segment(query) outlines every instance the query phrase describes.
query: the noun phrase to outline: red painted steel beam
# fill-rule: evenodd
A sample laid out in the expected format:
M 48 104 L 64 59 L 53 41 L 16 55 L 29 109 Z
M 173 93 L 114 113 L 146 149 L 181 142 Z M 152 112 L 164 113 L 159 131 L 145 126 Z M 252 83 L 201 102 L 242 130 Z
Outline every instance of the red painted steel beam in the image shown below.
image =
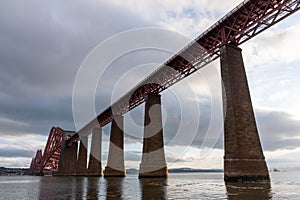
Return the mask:
M 41 172 L 46 172 L 50 170 L 49 167 L 50 166 L 52 165 L 53 160 L 58 160 L 60 156 L 60 151 L 63 134 L 64 130 L 58 127 L 52 127 L 52 128 L 50 131 L 46 145 L 44 151 L 44 153 L 41 159 L 41 162 L 39 170 Z
M 40 150 L 37 150 L 36 155 L 33 159 L 32 157 L 32 160 L 29 171 L 29 174 L 34 175 L 38 175 L 40 174 L 40 170 L 42 161 L 42 150 L 38 149 Z
M 79 133 L 85 135 L 89 134 L 94 127 L 103 126 L 111 122 L 114 114 L 118 114 L 122 115 L 144 102 L 146 97 L 150 93 L 159 93 L 186 77 L 208 64 L 219 57 L 219 47 L 225 43 L 233 42 L 239 45 L 250 39 L 292 14 L 299 10 L 299 0 L 246 0 L 239 5 L 213 25 L 189 44 L 166 62 L 127 93 L 100 114 L 81 129 L 67 141 L 68 145 L 73 141 L 78 140 Z

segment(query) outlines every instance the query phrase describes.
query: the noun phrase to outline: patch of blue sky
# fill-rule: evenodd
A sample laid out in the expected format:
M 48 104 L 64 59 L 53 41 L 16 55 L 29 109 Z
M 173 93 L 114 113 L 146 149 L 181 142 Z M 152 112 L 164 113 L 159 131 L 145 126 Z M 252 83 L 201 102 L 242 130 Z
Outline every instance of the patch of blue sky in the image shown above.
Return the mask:
M 198 17 L 198 13 L 197 12 L 194 8 L 188 7 L 187 8 L 183 8 L 182 12 L 183 16 L 183 17 L 196 19 Z
M 298 13 L 294 13 L 288 17 L 284 19 L 284 23 L 280 23 L 280 22 L 276 24 L 276 25 L 271 28 L 272 29 L 280 29 L 292 26 L 299 23 L 300 21 L 300 14 Z
M 299 61 L 295 61 L 288 64 L 288 65 L 284 62 L 275 62 L 271 64 L 261 66 L 256 68 L 256 70 L 251 71 L 247 72 L 249 85 L 251 93 L 254 106 L 269 108 L 277 110 L 283 110 L 288 112 L 299 117 L 300 115 L 300 108 L 297 103 L 298 95 L 300 91 L 299 84 L 300 86 L 300 76 Z
M 166 17 L 169 18 L 176 18 L 177 14 L 173 11 L 169 11 L 171 10 L 167 11 L 166 12 Z

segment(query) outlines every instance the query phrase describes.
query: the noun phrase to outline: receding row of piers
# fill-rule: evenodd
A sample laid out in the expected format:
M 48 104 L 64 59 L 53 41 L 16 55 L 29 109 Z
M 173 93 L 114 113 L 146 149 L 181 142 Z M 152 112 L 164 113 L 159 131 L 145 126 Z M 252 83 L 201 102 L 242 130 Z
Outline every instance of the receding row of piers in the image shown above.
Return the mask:
M 221 74 L 224 86 L 223 92 L 224 128 L 224 137 L 225 149 L 224 164 L 225 180 L 231 181 L 242 180 L 254 180 L 269 179 L 268 171 L 262 149 L 256 124 L 248 86 L 247 79 L 242 58 L 241 49 L 233 44 L 227 44 L 222 46 L 220 50 L 221 58 Z M 168 173 L 165 157 L 163 136 L 161 104 L 161 96 L 158 94 L 149 94 L 146 99 L 144 125 L 143 150 L 140 166 L 139 177 L 166 177 Z M 87 163 L 87 153 L 88 141 L 86 136 L 81 137 L 78 152 L 78 142 L 74 143 L 70 146 L 66 146 L 67 135 L 63 137 L 59 167 L 56 175 L 73 175 L 96 176 L 102 176 L 101 155 L 101 148 L 102 132 L 101 128 L 95 128 L 92 133 L 91 152 L 89 156 L 89 163 Z M 109 177 L 124 177 L 126 174 L 124 162 L 124 121 L 123 116 L 115 115 L 111 125 L 110 143 L 108 155 L 107 166 L 105 167 L 104 176 Z
M 74 142 L 69 146 L 66 145 L 66 141 L 68 137 L 67 133 L 63 135 L 58 171 L 54 174 L 57 176 L 100 176 L 104 175 L 106 177 L 126 177 L 126 172 L 124 162 L 124 118 L 120 115 L 115 115 L 111 125 L 111 130 L 107 166 L 105 167 L 104 174 L 102 173 L 101 156 L 102 130 L 101 128 L 97 128 L 93 129 L 89 159 L 89 163 L 87 163 L 88 149 L 88 136 L 80 136 L 79 151 L 78 150 L 78 142 Z M 145 111 L 145 123 L 142 161 L 140 165 L 140 170 L 139 177 L 167 177 L 167 170 L 164 151 L 162 124 L 161 103 L 160 94 L 152 94 L 147 96 Z M 150 108 L 151 110 L 151 117 L 150 114 Z

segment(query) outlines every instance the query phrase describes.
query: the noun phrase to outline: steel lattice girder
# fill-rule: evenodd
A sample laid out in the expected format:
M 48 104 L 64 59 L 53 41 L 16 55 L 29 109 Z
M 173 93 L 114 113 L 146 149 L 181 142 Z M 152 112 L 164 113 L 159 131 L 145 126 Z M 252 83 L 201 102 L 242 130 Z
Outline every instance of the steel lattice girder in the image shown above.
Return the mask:
M 111 122 L 113 118 L 113 114 L 118 114 L 122 115 L 144 102 L 147 95 L 151 93 L 159 93 L 186 77 L 208 64 L 219 57 L 219 47 L 228 42 L 233 42 L 238 45 L 243 43 L 280 21 L 299 10 L 300 0 L 246 0 L 239 5 L 199 36 L 183 49 L 171 58 L 117 101 L 91 121 L 68 140 L 68 146 L 73 141 L 78 140 L 78 133 L 85 135 L 89 133 L 94 127 L 103 126 Z
M 29 171 L 29 174 L 38 174 L 40 171 L 42 160 L 42 151 L 40 148 L 38 151 L 37 149 L 36 155 L 33 159 L 32 157 L 32 160 Z
M 50 131 L 46 145 L 44 151 L 43 155 L 40 159 L 40 165 L 37 170 L 40 172 L 47 171 L 52 171 L 44 167 L 49 167 L 53 161 L 58 161 L 60 156 L 60 151 L 63 134 L 63 130 L 61 128 L 57 127 L 52 127 L 52 128 Z
M 44 154 L 42 154 L 42 150 L 38 150 L 35 157 L 32 160 L 29 172 L 29 174 L 40 174 L 38 173 L 53 171 L 52 169 L 50 169 L 51 166 L 55 168 L 54 170 L 58 170 L 57 169 L 57 167 L 52 164 L 53 162 L 58 163 L 60 156 L 61 145 L 63 133 L 62 129 L 58 127 L 52 127 L 44 150 Z

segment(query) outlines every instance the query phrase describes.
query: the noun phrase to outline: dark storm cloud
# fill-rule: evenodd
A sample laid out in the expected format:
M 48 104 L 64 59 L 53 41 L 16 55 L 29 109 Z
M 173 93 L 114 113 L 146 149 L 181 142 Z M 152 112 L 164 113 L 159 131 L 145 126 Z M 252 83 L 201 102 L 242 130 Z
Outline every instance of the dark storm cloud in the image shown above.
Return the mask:
M 300 141 L 300 120 L 294 118 L 286 112 L 257 109 L 255 112 L 256 116 L 256 120 L 260 137 L 264 150 L 274 151 L 281 149 L 294 149 L 299 147 Z M 202 112 L 206 106 L 207 110 L 203 114 L 205 116 L 201 118 L 198 131 L 193 141 L 192 145 L 196 147 L 203 147 L 223 149 L 223 132 L 220 133 L 219 138 L 213 138 L 209 136 L 210 132 L 207 132 L 210 121 L 209 114 L 210 110 L 208 106 L 202 105 Z M 178 137 L 171 133 L 178 132 L 173 124 L 173 123 L 177 124 L 175 120 L 171 120 L 170 119 L 171 123 L 165 127 L 165 131 L 166 143 L 176 137 Z M 184 137 L 180 137 L 178 145 L 185 145 Z M 186 127 L 186 134 L 193 132 L 187 125 Z M 196 119 L 191 119 L 191 123 L 196 123 Z M 222 120 L 222 116 L 220 115 L 218 120 Z M 206 137 L 207 143 L 203 142 Z M 212 144 L 212 146 L 208 146 L 205 144 Z M 213 130 L 214 131 L 220 131 L 218 130 Z
M 140 151 L 125 151 L 125 160 L 128 161 L 133 161 L 140 162 L 142 159 L 142 152 Z M 166 154 L 166 158 L 167 162 L 172 162 L 170 163 L 177 162 L 191 162 L 191 158 L 187 158 L 187 159 L 180 157 L 181 158 L 168 154 Z
M 256 112 L 257 122 L 260 135 L 263 145 L 265 150 L 288 149 L 294 149 L 299 147 L 300 141 L 300 120 L 293 118 L 293 116 L 285 112 L 279 111 L 273 111 L 258 109 Z
M 76 73 L 85 56 L 100 42 L 112 35 L 128 29 L 153 25 L 140 19 L 140 17 L 114 7 L 103 1 L 90 0 L 85 1 L 1 1 L 0 13 L 0 136 L 19 135 L 26 133 L 32 133 L 48 135 L 51 126 L 58 126 L 70 130 L 74 129 L 72 113 L 72 91 Z M 163 101 L 168 116 L 164 127 L 165 143 L 169 145 L 192 145 L 197 148 L 206 147 L 223 148 L 223 135 L 215 139 L 214 134 L 207 133 L 211 119 L 211 107 L 208 101 L 204 96 L 199 104 L 200 119 L 188 114 L 194 112 L 195 108 L 191 107 L 187 110 L 181 111 L 177 100 L 163 97 Z M 264 110 L 256 110 L 257 122 L 264 150 L 291 149 L 299 147 L 300 125 L 299 120 L 293 119 L 288 113 Z M 97 90 L 96 103 L 97 112 L 101 111 L 111 103 L 111 92 L 116 82 L 120 76 L 133 66 L 150 62 L 163 62 L 166 55 L 153 54 L 148 52 L 143 52 L 149 55 L 136 53 L 120 59 L 113 63 L 107 72 L 109 79 L 102 80 Z M 137 129 L 126 125 L 126 142 L 141 142 L 143 132 L 144 106 L 140 107 L 128 113 L 141 128 Z M 14 149 L 10 150 L 0 149 L 0 156 L 7 157 L 33 157 L 34 151 Z M 125 154 L 126 160 L 140 161 L 140 152 L 129 152 Z M 183 123 L 184 133 L 178 134 L 178 128 L 181 121 L 181 112 L 186 112 L 188 120 Z M 104 134 L 109 135 L 110 124 L 104 128 Z M 198 134 L 192 135 L 193 141 L 187 141 L 188 136 L 195 132 Z M 131 88 L 131 84 L 123 84 L 124 90 Z M 200 123 L 196 131 L 190 124 Z M 222 123 L 222 113 L 216 119 Z M 212 127 L 212 133 L 219 131 L 219 129 Z M 172 162 L 176 159 L 168 156 L 168 161 Z M 103 153 L 103 159 L 107 160 L 107 153 Z M 183 104 L 191 105 L 189 101 L 184 101 Z M 130 77 L 135 80 L 139 78 Z
M 285 137 L 299 137 L 300 129 L 300 121 L 296 119 L 291 115 L 285 112 L 281 111 L 275 111 L 263 110 L 259 109 L 256 111 L 257 115 L 257 120 L 263 123 L 259 123 L 259 125 L 260 131 L 264 132 L 266 137 L 271 137 L 275 136 L 284 138 Z
M 93 47 L 108 37 L 121 31 L 147 25 L 147 22 L 142 22 L 137 16 L 118 9 L 102 1 L 74 1 L 70 2 L 54 1 L 7 1 L 1 2 L 0 13 L 0 95 L 0 126 L 0 135 L 9 135 L 35 132 L 41 134 L 47 134 L 51 126 L 60 126 L 66 129 L 74 129 L 72 114 L 72 90 L 76 73 L 83 60 Z
M 0 148 L 0 157 L 25 157 L 30 158 L 36 153 L 32 150 L 20 149 L 6 149 Z
M 9 101 L 6 101 L 2 99 L 0 101 L 0 105 L 2 113 L 1 115 L 5 117 L 3 118 L 14 120 L 10 123 L 8 123 L 4 120 L 1 124 L 0 130 L 2 134 L 17 135 L 23 133 L 29 133 L 48 134 L 49 126 L 60 126 L 68 128 L 73 128 L 72 123 L 72 114 L 70 110 L 70 106 L 71 98 L 50 98 L 40 97 L 38 98 L 34 98 L 31 100 L 21 99 L 13 99 Z
M 141 156 L 142 152 L 134 151 L 124 151 L 124 157 L 126 161 L 141 161 Z M 102 152 L 102 158 L 100 158 L 104 161 L 107 161 L 108 157 L 108 152 Z
M 211 108 L 208 101 L 201 101 L 199 105 L 201 112 L 201 119 L 194 119 L 191 114 L 189 123 L 183 124 L 184 128 L 184 133 L 178 132 L 178 128 L 180 125 L 180 112 L 185 112 L 179 109 L 178 105 L 174 102 L 165 107 L 167 111 L 168 115 L 164 128 L 164 137 L 165 145 L 193 146 L 197 148 L 203 148 L 201 147 L 223 149 L 223 131 L 212 126 L 209 132 L 209 125 L 211 122 Z M 256 120 L 259 133 L 264 150 L 273 151 L 283 149 L 294 149 L 299 147 L 300 141 L 300 120 L 294 118 L 288 113 L 280 111 L 257 109 L 255 111 Z M 136 110 L 131 116 L 135 122 L 141 126 L 140 130 L 135 129 L 135 134 L 132 133 L 133 129 L 132 127 L 128 127 L 125 131 L 127 132 L 126 138 L 127 138 L 126 142 L 142 142 L 143 128 L 142 129 L 143 119 L 141 116 L 144 116 L 142 108 Z M 200 122 L 197 131 L 191 128 L 190 124 Z M 223 118 L 220 112 L 217 120 L 223 123 Z
M 128 161 L 135 161 L 140 162 L 141 160 L 141 152 L 135 151 L 129 151 L 131 152 L 125 151 L 125 160 Z

